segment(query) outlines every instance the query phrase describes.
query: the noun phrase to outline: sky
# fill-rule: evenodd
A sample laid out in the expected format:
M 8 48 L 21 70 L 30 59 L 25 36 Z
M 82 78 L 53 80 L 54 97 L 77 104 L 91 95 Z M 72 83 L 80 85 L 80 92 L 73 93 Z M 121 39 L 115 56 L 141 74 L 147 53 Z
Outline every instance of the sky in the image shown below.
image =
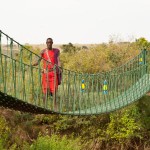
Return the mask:
M 144 37 L 150 42 L 150 0 L 0 0 L 0 29 L 5 33 L 20 43 L 23 44 L 27 43 L 32 44 L 41 44 L 45 43 L 46 39 L 49 37 L 53 38 L 55 44 L 66 44 L 70 42 L 72 43 L 87 44 L 93 44 L 107 42 L 112 39 L 120 41 L 133 41 L 138 38 Z

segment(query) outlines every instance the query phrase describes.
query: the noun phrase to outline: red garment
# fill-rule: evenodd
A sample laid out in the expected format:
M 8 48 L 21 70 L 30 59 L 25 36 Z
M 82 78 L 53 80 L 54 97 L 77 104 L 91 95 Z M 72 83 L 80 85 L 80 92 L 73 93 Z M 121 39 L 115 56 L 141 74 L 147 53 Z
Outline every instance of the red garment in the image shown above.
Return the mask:
M 54 49 L 52 50 L 48 50 L 46 49 L 42 51 L 41 56 L 43 59 L 44 57 L 43 62 L 43 69 L 48 70 L 50 71 L 46 73 L 46 72 L 42 74 L 42 86 L 43 92 L 45 95 L 48 91 L 48 90 L 53 94 L 58 88 L 58 78 L 55 71 L 52 71 L 52 69 L 55 63 L 54 53 Z M 49 61 L 49 58 L 50 58 L 51 63 L 46 62 Z M 49 57 L 47 56 L 47 52 L 45 51 L 49 51 L 48 52 Z M 47 61 L 45 61 L 46 59 Z

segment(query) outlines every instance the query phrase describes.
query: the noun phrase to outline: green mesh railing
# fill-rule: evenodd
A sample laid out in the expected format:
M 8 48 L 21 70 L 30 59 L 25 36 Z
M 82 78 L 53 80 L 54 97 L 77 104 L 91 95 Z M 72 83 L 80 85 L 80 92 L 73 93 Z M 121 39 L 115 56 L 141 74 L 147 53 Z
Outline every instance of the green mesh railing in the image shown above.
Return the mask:
M 46 99 L 43 103 L 42 82 L 41 84 L 42 72 L 41 74 L 42 68 L 40 62 L 39 62 L 37 67 L 33 67 L 32 64 L 39 56 L 33 52 L 29 50 L 17 42 L 1 31 L 0 32 L 0 106 L 11 108 L 17 110 L 30 112 L 35 113 L 54 113 L 74 115 L 88 115 L 106 113 L 113 111 L 126 106 L 137 100 L 149 91 L 150 87 L 149 64 L 149 52 L 145 50 L 141 51 L 141 53 L 127 63 L 108 72 L 95 74 L 81 73 L 76 72 L 64 69 L 62 69 L 62 82 L 59 86 L 58 91 L 52 96 L 46 93 Z M 54 98 L 55 99 L 56 97 L 57 109 L 56 111 Z M 55 75 L 57 66 L 55 66 L 54 69 Z

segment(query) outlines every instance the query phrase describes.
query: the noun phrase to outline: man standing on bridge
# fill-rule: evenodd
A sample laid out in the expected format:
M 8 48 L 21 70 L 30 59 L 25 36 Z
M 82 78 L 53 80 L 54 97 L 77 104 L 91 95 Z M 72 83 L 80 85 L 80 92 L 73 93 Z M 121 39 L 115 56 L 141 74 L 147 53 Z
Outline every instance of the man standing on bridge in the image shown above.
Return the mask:
M 33 66 L 37 66 L 40 61 L 43 60 L 43 64 L 42 79 L 42 89 L 44 94 L 43 101 L 44 99 L 44 104 L 47 97 L 49 93 L 52 97 L 53 96 L 55 110 L 57 110 L 56 99 L 56 92 L 60 83 L 60 70 L 59 68 L 61 64 L 60 65 L 59 53 L 60 55 L 60 50 L 56 48 L 52 48 L 53 43 L 53 39 L 51 38 L 49 38 L 46 40 L 47 48 L 43 49 L 40 54 L 41 56 L 38 61 L 33 64 Z M 56 65 L 56 69 L 54 71 L 54 65 Z

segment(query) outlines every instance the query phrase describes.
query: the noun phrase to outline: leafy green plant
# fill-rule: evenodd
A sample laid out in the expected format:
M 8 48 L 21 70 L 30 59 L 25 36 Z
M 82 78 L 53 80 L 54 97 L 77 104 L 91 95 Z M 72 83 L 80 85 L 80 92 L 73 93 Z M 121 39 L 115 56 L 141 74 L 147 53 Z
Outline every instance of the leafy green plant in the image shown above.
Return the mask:
M 144 37 L 140 37 L 142 38 L 136 39 L 136 43 L 140 49 L 146 49 L 150 47 L 150 42 L 148 42 Z
M 3 150 L 4 150 L 3 146 L 3 142 L 1 138 L 0 141 L 0 149 Z
M 121 113 L 112 113 L 110 116 L 110 122 L 106 131 L 107 135 L 109 138 L 110 139 L 114 139 L 120 141 L 121 141 L 125 139 L 132 139 L 134 137 L 141 137 L 140 131 L 142 130 L 142 125 L 140 121 L 141 116 L 139 112 L 138 107 L 134 105 L 133 107 L 126 109 Z
M 10 128 L 9 128 L 5 119 L 3 116 L 0 116 L 0 147 L 2 147 L 6 145 L 9 135 L 10 131 Z
M 67 137 L 66 136 L 60 137 L 56 135 L 52 135 L 51 137 L 47 135 L 48 136 L 41 137 L 43 136 L 39 136 L 37 140 L 30 146 L 30 150 L 80 150 L 81 148 L 81 146 L 77 144 L 79 144 L 79 139 L 75 140 L 71 139 L 67 139 Z
M 88 50 L 82 49 L 79 51 L 74 52 L 76 53 L 70 53 L 71 50 L 66 51 L 62 52 L 60 56 L 63 67 L 67 69 L 81 72 L 86 73 L 96 73 L 110 70 L 115 67 L 123 64 L 133 57 L 139 53 L 139 48 L 138 50 L 137 45 L 129 42 L 127 43 L 122 43 L 104 44 L 100 44 L 93 46 L 91 46 Z

